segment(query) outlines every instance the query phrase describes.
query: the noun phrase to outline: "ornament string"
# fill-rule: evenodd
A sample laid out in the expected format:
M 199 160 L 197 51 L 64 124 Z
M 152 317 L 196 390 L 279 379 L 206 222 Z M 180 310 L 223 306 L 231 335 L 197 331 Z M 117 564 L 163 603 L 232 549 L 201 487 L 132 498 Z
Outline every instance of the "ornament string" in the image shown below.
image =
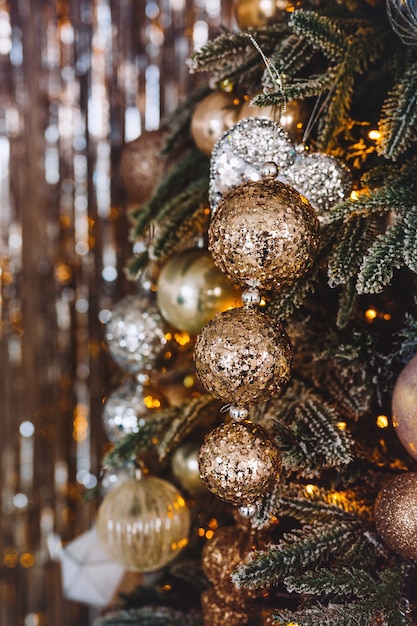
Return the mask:
M 281 99 L 280 108 L 280 114 L 284 113 L 286 109 L 287 102 L 285 93 L 283 87 L 283 83 L 282 78 L 280 73 L 273 63 L 268 59 L 262 50 L 260 46 L 251 33 L 245 33 L 257 51 L 260 55 L 264 63 L 270 77 L 273 83 L 278 87 L 279 93 Z

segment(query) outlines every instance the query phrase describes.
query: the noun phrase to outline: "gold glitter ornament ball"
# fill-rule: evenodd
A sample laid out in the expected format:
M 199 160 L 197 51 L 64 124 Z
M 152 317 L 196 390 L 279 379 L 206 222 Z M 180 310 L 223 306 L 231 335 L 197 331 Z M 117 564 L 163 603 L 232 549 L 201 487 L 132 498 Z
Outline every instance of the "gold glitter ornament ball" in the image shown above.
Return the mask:
M 236 123 L 239 110 L 240 103 L 233 94 L 223 92 L 213 92 L 201 101 L 197 105 L 193 113 L 191 121 L 191 133 L 197 147 L 208 156 L 210 156 L 215 143 L 222 137 L 224 133 Z
M 214 264 L 209 251 L 199 248 L 192 248 L 180 252 L 171 257 L 161 271 L 158 281 L 157 302 L 162 315 L 171 325 L 179 330 L 195 335 L 219 312 L 238 306 L 240 302 L 240 291 L 220 271 Z
M 254 182 L 246 182 L 228 192 L 221 201 L 209 227 L 209 249 L 212 254 L 214 262 L 232 281 L 242 285 L 250 285 L 275 290 L 292 283 L 303 275 L 311 266 L 316 254 L 319 238 L 319 223 L 316 213 L 306 198 L 299 193 L 295 189 L 276 180 L 265 179 Z
M 379 535 L 393 551 L 406 558 L 417 559 L 417 472 L 408 472 L 392 478 L 377 496 L 374 513 L 376 529 Z
M 202 610 L 204 621 L 204 626 L 243 626 L 248 623 L 252 609 L 252 605 L 246 601 L 236 596 L 236 593 L 228 595 L 226 598 L 224 593 L 221 597 L 215 589 L 210 589 L 202 593 L 201 598 Z
M 292 366 L 292 347 L 284 327 L 266 314 L 251 307 L 243 307 L 217 314 L 213 320 L 203 328 L 197 339 L 194 350 L 194 356 L 197 373 L 204 388 L 217 398 L 237 406 L 249 405 L 264 401 L 281 391 L 290 378 Z
M 183 497 L 171 483 L 156 477 L 150 476 L 138 480 L 134 478 L 126 480 L 107 493 L 99 508 L 97 518 L 97 532 L 100 540 L 111 558 L 129 570 L 144 572 L 156 570 L 164 566 L 177 556 L 187 544 L 190 525 L 190 514 Z
M 402 444 L 409 454 L 415 459 L 417 459 L 417 356 L 414 356 L 400 373 L 394 387 L 392 401 L 392 409 L 393 423 L 396 433 Z
M 161 154 L 165 133 L 165 131 L 159 130 L 152 131 L 144 131 L 138 138 L 133 141 L 126 143 L 122 151 L 120 162 L 120 177 L 124 188 L 129 199 L 133 202 L 142 204 L 150 198 L 155 189 L 157 183 L 164 171 L 166 166 L 166 160 Z
M 216 428 L 207 435 L 200 449 L 199 464 L 201 478 L 210 491 L 225 501 L 238 506 L 255 502 L 269 493 L 277 479 L 281 468 L 281 454 L 276 445 L 263 428 L 249 421 L 237 422 L 232 421 Z

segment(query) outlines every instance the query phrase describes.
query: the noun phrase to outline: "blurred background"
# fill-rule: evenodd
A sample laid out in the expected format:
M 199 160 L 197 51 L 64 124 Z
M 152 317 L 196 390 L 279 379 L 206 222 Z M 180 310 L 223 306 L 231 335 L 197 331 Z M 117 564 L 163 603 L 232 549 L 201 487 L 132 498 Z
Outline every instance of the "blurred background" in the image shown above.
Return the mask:
M 189 74 L 186 61 L 191 51 L 232 23 L 230 1 L 209 0 L 0 0 L 0 327 L 1 541 L 0 626 L 88 626 L 97 614 L 92 608 L 63 599 L 59 555 L 63 546 L 91 527 L 96 504 L 83 501 L 83 492 L 96 486 L 103 456 L 108 447 L 101 420 L 102 401 L 109 389 L 110 363 L 101 336 L 112 307 L 130 288 L 123 269 L 131 252 L 126 204 L 121 189 L 118 166 L 122 147 L 145 131 L 158 129 L 162 118 L 176 108 L 195 85 L 196 77 Z

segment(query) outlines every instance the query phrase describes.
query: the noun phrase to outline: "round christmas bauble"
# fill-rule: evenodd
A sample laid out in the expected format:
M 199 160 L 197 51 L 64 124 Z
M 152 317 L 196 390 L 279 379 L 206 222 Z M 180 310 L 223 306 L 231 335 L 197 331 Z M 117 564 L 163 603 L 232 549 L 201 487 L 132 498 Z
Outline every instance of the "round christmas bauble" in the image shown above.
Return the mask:
M 187 545 L 190 525 L 190 514 L 183 497 L 171 483 L 156 477 L 150 476 L 138 480 L 134 478 L 125 481 L 110 491 L 103 500 L 99 508 L 97 518 L 97 533 L 106 550 L 111 558 L 129 570 L 142 572 L 153 571 L 166 565 Z
M 251 308 L 243 307 L 217 314 L 215 318 L 204 327 L 197 339 L 194 351 L 196 370 L 203 387 L 215 397 L 239 407 L 264 401 L 281 391 L 290 378 L 292 363 L 292 347 L 284 327 L 265 313 Z
M 197 105 L 193 113 L 191 121 L 191 133 L 197 147 L 209 157 L 215 144 L 225 132 L 235 124 L 239 110 L 240 102 L 236 101 L 236 97 L 230 93 L 222 92 L 213 92 L 201 101 Z
M 260 546 L 255 545 L 253 534 L 243 532 L 235 526 L 226 526 L 216 530 L 213 538 L 205 544 L 202 554 L 202 567 L 205 574 L 210 581 L 217 592 L 222 594 L 239 595 L 244 599 L 256 597 L 263 593 L 263 590 L 248 590 L 238 589 L 234 584 L 231 578 L 232 573 L 250 551 L 254 550 Z
M 392 414 L 395 431 L 402 444 L 409 454 L 415 459 L 417 459 L 417 357 L 415 355 L 403 369 L 398 377 L 394 387 L 392 399 Z
M 195 335 L 219 312 L 239 306 L 240 302 L 240 292 L 220 271 L 214 264 L 209 252 L 198 247 L 180 252 L 171 258 L 162 269 L 158 280 L 157 303 L 164 318 L 173 326 L 179 330 Z
M 157 368 L 165 361 L 171 344 L 168 345 L 167 332 L 167 325 L 160 312 L 152 292 L 143 292 L 136 295 L 128 295 L 114 306 L 111 317 L 105 327 L 105 338 L 111 357 L 123 370 L 136 373 Z
M 237 24 L 241 30 L 253 27 L 256 28 L 279 21 L 283 19 L 283 14 L 290 3 L 286 0 L 235 0 L 234 9 Z
M 204 626 L 223 626 L 226 624 L 229 626 L 244 626 L 248 622 L 252 608 L 250 603 L 243 599 L 236 596 L 236 593 L 226 597 L 222 596 L 214 589 L 209 589 L 201 594 L 202 611 L 204 620 Z
M 162 129 L 152 131 L 144 131 L 138 138 L 133 141 L 126 143 L 122 151 L 120 162 L 120 175 L 123 186 L 130 200 L 140 204 L 145 202 L 150 198 L 156 187 L 156 183 L 161 177 L 165 168 L 165 159 L 161 154 L 165 133 Z
M 275 290 L 292 283 L 303 275 L 311 266 L 317 250 L 319 237 L 319 226 L 317 216 L 307 199 L 291 187 L 276 180 L 265 179 L 260 181 L 243 183 L 228 193 L 221 201 L 209 227 L 209 246 L 214 262 L 233 282 Z
M 397 476 L 390 480 L 386 486 L 380 492 L 376 500 L 374 513 L 376 529 L 379 535 L 393 551 L 406 558 L 417 559 L 417 472 L 409 472 Z
M 205 491 L 205 487 L 200 477 L 199 464 L 199 453 L 200 445 L 195 442 L 191 441 L 183 443 L 177 447 L 172 455 L 171 462 L 172 473 L 182 488 L 193 494 L 200 492 Z
M 112 392 L 106 399 L 103 405 L 102 418 L 105 432 L 109 440 L 116 443 L 127 434 L 137 433 L 144 424 L 146 419 L 151 413 L 167 407 L 168 403 L 160 392 L 148 385 L 144 385 L 131 378 L 129 378 L 123 382 L 121 386 Z
M 255 96 L 245 101 L 241 107 L 239 112 L 238 121 L 248 118 L 264 118 L 276 123 L 287 132 L 291 140 L 298 144 L 302 140 L 303 129 L 306 119 L 307 114 L 304 102 L 293 100 L 289 101 L 282 106 L 269 106 L 261 107 L 252 105 L 251 101 Z
M 199 462 L 201 478 L 211 492 L 226 501 L 238 506 L 249 504 L 263 498 L 271 489 L 277 479 L 281 466 L 281 453 L 275 444 L 263 428 L 249 421 L 224 424 L 211 431 L 205 438 L 200 450 Z

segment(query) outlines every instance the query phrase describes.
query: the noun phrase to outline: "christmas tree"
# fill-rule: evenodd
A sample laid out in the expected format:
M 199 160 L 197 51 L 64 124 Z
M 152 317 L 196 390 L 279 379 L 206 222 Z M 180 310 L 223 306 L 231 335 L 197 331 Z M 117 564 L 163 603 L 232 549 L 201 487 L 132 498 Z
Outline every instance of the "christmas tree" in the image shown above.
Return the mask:
M 263 2 L 236 2 L 237 30 L 223 33 L 190 55 L 189 71 L 207 73 L 210 79 L 190 95 L 156 132 L 145 134 L 125 149 L 120 162 L 121 179 L 133 206 L 131 217 L 135 253 L 127 269 L 140 289 L 117 307 L 105 330 L 110 356 L 135 379 L 133 391 L 121 396 L 125 421 L 118 427 L 108 406 L 107 426 L 113 424 L 114 446 L 103 461 L 107 474 L 133 464 L 142 476 L 126 478 L 103 495 L 97 529 L 108 550 L 127 567 L 144 573 L 143 583 L 97 620 L 97 624 L 203 624 L 394 625 L 416 623 L 417 437 L 416 417 L 417 337 L 416 285 L 417 165 L 415 149 L 417 114 L 417 13 L 412 2 L 325 1 L 265 6 Z M 125 413 L 139 395 L 152 410 L 130 430 Z M 126 526 L 121 502 L 138 502 L 136 531 Z M 177 397 L 166 406 L 152 387 L 155 378 L 159 391 L 177 382 Z M 165 527 L 165 532 L 143 530 L 153 515 Z

